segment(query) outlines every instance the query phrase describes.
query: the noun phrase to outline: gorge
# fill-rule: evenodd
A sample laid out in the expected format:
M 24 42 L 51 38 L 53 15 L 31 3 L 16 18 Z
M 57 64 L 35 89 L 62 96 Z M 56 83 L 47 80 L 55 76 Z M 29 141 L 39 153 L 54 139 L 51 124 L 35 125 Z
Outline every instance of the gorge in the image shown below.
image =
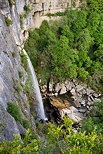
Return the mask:
M 70 154 L 73 152 L 78 154 L 78 149 L 83 153 L 89 150 L 88 154 L 92 151 L 98 151 L 98 146 L 102 145 L 101 138 L 102 130 L 102 116 L 103 111 L 102 107 L 103 83 L 103 39 L 102 35 L 103 31 L 102 1 L 97 2 L 88 0 L 86 4 L 85 0 L 0 0 L 0 141 L 13 141 L 14 137 L 13 134 L 20 135 L 20 139 L 9 143 L 17 144 L 21 141 L 18 147 L 14 146 L 14 153 L 16 153 L 16 148 L 22 151 L 17 153 L 37 153 L 54 153 L 69 153 L 68 149 L 70 150 Z M 80 121 L 86 117 L 90 119 L 86 121 L 85 128 L 81 129 L 81 125 Z M 26 143 L 26 147 L 22 150 L 21 146 Z M 43 104 L 44 100 L 46 115 L 45 114 Z M 94 105 L 93 101 L 97 102 L 98 106 Z M 81 130 L 78 133 L 78 125 Z M 47 125 L 45 125 L 45 121 L 48 121 Z M 100 143 L 96 147 L 95 143 Z M 41 93 L 43 97 L 43 102 L 42 100 Z M 43 131 L 39 132 L 40 131 L 43 127 Z M 53 121 L 51 123 L 47 120 Z M 87 133 L 84 132 L 86 128 Z M 31 134 L 33 132 L 33 137 Z M 30 128 L 31 133 L 29 131 Z
M 5 140 L 12 140 L 12 134 L 18 134 L 20 133 L 15 120 L 6 110 L 8 101 L 9 102 L 13 102 L 17 104 L 20 104 L 20 106 L 24 119 L 30 119 L 30 109 L 26 95 L 23 88 L 22 84 L 25 85 L 26 79 L 26 74 L 24 69 L 21 65 L 21 62 L 19 54 L 23 48 L 24 44 L 23 41 L 25 41 L 28 37 L 28 30 L 40 26 L 41 21 L 42 22 L 41 18 L 46 14 L 50 12 L 52 13 L 65 10 L 65 9 L 68 5 L 71 6 L 71 0 L 59 1 L 57 0 L 53 1 L 43 1 L 43 2 L 36 0 L 25 0 L 20 1 L 18 0 L 0 0 L 0 107 L 0 114 L 1 116 L 0 123 L 3 124 L 0 128 L 4 132 L 1 134 L 0 132 L 0 141 Z M 24 76 L 20 78 L 20 72 L 23 72 Z M 77 3 L 77 7 L 79 3 L 79 1 L 78 0 Z

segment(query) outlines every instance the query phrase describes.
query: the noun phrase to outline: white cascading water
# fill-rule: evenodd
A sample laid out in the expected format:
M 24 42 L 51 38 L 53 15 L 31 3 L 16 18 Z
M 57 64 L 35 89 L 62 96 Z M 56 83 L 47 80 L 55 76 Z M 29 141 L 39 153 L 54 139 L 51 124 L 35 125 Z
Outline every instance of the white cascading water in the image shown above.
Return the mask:
M 47 119 L 45 115 L 43 103 L 40 91 L 37 79 L 35 72 L 30 59 L 28 55 L 24 49 L 23 48 L 23 53 L 27 56 L 28 66 L 30 70 L 32 82 L 33 83 L 33 87 L 36 99 L 37 103 L 37 120 L 45 120 L 46 122 Z

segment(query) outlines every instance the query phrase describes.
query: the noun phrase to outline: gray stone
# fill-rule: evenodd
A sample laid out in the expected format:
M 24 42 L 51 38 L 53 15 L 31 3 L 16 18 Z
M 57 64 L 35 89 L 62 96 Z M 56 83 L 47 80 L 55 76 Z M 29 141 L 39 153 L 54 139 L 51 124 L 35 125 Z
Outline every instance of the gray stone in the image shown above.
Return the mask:
M 92 101 L 90 97 L 88 97 L 88 101 L 91 102 Z
M 71 90 L 71 82 L 67 80 L 65 82 L 65 86 L 67 91 Z
M 91 89 L 87 89 L 86 92 L 87 90 L 87 95 L 93 94 L 95 92 Z
M 62 118 L 66 115 L 68 115 L 69 118 L 77 122 L 80 122 L 83 118 L 83 117 L 78 111 L 75 107 L 71 106 L 71 107 L 68 108 L 70 109 L 62 109 L 60 112 Z
M 11 117 L 11 115 L 6 111 L 2 105 L 0 105 L 0 131 L 1 129 L 0 136 L 0 141 L 6 140 L 10 141 L 8 140 L 13 140 L 14 139 L 13 134 L 20 134 L 19 129 L 18 131 L 17 125 L 13 117 Z
M 76 92 L 74 88 L 70 91 L 72 94 L 72 95 L 76 95 Z
M 81 107 L 81 105 L 82 104 L 78 103 L 78 101 L 74 101 L 74 106 L 77 107 Z
M 49 84 L 49 91 L 52 92 L 53 90 L 53 84 Z
M 60 92 L 60 94 L 65 94 L 67 91 L 65 85 L 66 84 L 62 84 Z
M 83 105 L 87 104 L 86 103 L 85 100 L 81 101 L 82 106 Z
M 81 113 L 85 113 L 87 110 L 87 108 L 81 108 L 77 110 Z
M 86 90 L 84 88 L 82 92 L 83 95 L 86 94 Z
M 61 84 L 59 83 L 57 83 L 55 89 L 56 92 L 59 92 L 61 88 Z
M 88 101 L 87 104 L 87 105 L 91 106 L 89 105 L 93 105 L 93 102 L 92 101 Z
M 92 95 L 97 98 L 98 96 L 99 98 L 99 95 L 95 93 Z
M 77 85 L 76 88 L 77 92 L 78 92 L 84 89 L 83 88 L 81 85 Z
M 25 135 L 26 133 L 26 129 L 21 125 L 19 121 L 16 122 L 17 126 L 17 127 L 20 133 L 20 135 Z

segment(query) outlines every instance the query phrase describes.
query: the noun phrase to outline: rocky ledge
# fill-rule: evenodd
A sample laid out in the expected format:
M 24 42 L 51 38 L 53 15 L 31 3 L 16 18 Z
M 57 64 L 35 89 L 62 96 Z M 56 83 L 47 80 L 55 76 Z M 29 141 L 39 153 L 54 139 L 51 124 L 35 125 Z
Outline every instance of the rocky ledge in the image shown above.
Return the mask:
M 58 83 L 54 85 L 55 84 L 50 84 L 49 87 L 49 93 L 46 92 L 46 86 L 42 86 L 41 89 L 42 92 L 44 96 L 49 96 L 49 100 L 52 107 L 56 108 L 56 112 L 60 112 L 59 113 L 60 118 L 62 118 L 66 115 L 71 119 L 75 121 L 75 122 L 79 122 L 87 116 L 92 106 L 94 101 L 99 100 L 101 98 L 101 94 L 99 93 L 97 93 L 93 90 L 89 88 L 85 85 L 81 84 L 78 82 L 74 80 L 73 81 L 67 80 L 63 83 Z

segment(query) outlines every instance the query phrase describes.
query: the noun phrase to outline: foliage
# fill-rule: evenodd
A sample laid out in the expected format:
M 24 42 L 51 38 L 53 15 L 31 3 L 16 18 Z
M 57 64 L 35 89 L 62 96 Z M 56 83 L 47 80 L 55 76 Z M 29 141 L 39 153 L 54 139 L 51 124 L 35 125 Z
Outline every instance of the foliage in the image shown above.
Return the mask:
M 31 128 L 30 122 L 26 119 L 22 119 L 21 124 L 22 124 L 24 128 L 29 129 L 27 128 Z
M 103 12 L 103 1 L 101 0 L 87 0 L 88 8 L 88 9 L 90 12 L 94 12 L 95 11 L 101 13 L 99 12 Z
M 22 14 L 20 14 L 20 25 L 21 29 L 25 28 L 23 26 L 23 19 L 28 17 L 28 14 L 26 13 Z
M 31 10 L 29 5 L 26 5 L 25 4 L 24 9 L 28 14 Z
M 102 133 L 103 135 L 103 98 L 100 100 L 95 101 L 93 105 L 91 111 L 90 109 L 89 117 L 84 120 L 83 120 L 82 125 L 82 129 L 84 132 L 84 129 L 87 133 L 91 133 L 94 129 L 97 133 L 97 134 L 101 134 Z
M 8 105 L 7 110 L 9 114 L 13 117 L 15 117 L 13 118 L 17 121 L 20 121 L 21 123 L 22 118 L 22 114 L 19 107 L 16 103 L 12 102 L 8 102 Z
M 25 49 L 28 53 L 30 57 L 34 67 L 43 86 L 48 80 L 52 81 L 57 82 L 61 80 L 65 80 L 66 78 L 75 79 L 73 78 L 78 79 L 86 83 L 92 88 L 95 90 L 99 91 L 103 91 L 102 85 L 103 81 L 103 36 L 102 38 L 103 30 L 103 19 L 102 8 L 103 4 L 102 0 L 88 0 L 87 5 L 89 6 L 84 9 L 80 10 L 75 10 L 67 9 L 64 13 L 60 13 L 63 15 L 60 20 L 56 21 L 51 21 L 48 23 L 47 21 L 43 21 L 42 26 L 41 24 L 40 29 L 36 29 L 32 31 L 29 32 L 29 38 L 25 44 Z M 58 14 L 53 14 L 53 16 L 56 15 Z
M 30 130 L 28 130 L 25 137 L 23 142 L 21 141 L 20 136 L 16 135 L 13 137 L 15 138 L 14 141 L 8 141 L 10 142 L 5 141 L 0 143 L 0 153 L 5 154 L 17 154 L 17 153 L 19 154 L 26 153 L 24 154 L 29 153 L 33 153 L 37 154 L 38 147 L 37 143 L 37 139 L 32 139 L 32 134 L 31 136 Z
M 9 26 L 13 24 L 12 20 L 5 16 L 5 22 L 7 26 Z
M 15 135 L 15 137 L 14 141 L 5 142 L 7 141 L 5 141 L 0 143 L 0 153 L 6 154 L 7 153 L 9 154 L 14 153 L 14 154 L 18 153 L 23 154 L 21 153 L 26 153 L 45 154 L 54 153 L 54 154 L 58 153 L 58 154 L 62 153 L 67 154 L 77 154 L 81 153 L 86 154 L 90 154 L 95 153 L 93 154 L 99 153 L 97 154 L 103 153 L 103 139 L 101 135 L 97 135 L 94 131 L 92 133 L 86 134 L 86 132 L 84 132 L 74 133 L 72 127 L 73 122 L 69 119 L 66 117 L 64 117 L 63 121 L 64 121 L 62 125 L 58 126 L 55 125 L 55 124 L 48 122 L 50 123 L 44 124 L 47 125 L 47 132 L 45 132 L 45 141 L 44 141 L 39 137 L 36 135 L 34 131 L 32 132 L 31 133 L 29 129 L 26 134 L 26 135 L 22 141 L 21 141 L 19 136 Z
M 48 17 L 57 16 L 64 16 L 65 14 L 65 12 L 58 12 L 54 13 L 48 13 L 47 15 Z
M 19 78 L 22 78 L 24 76 L 24 72 L 20 71 L 17 73 L 19 74 Z
M 23 53 L 20 54 L 21 58 L 21 61 L 22 65 L 25 69 L 26 71 L 27 69 L 27 56 Z

